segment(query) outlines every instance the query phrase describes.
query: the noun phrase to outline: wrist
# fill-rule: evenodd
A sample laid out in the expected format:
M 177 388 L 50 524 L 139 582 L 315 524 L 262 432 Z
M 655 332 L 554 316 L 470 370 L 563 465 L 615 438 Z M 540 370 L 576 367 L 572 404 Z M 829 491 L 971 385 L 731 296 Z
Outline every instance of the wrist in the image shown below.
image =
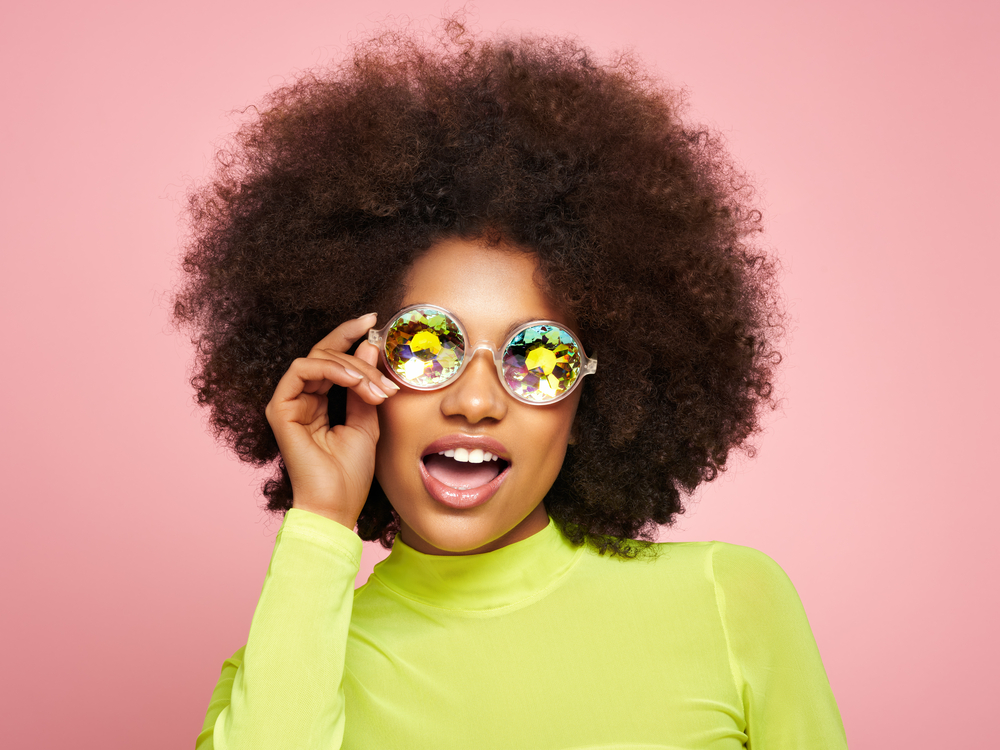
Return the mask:
M 356 527 L 358 514 L 352 514 L 338 509 L 334 509 L 299 501 L 293 500 L 293 508 L 318 515 L 331 520 L 335 521 L 353 532 Z

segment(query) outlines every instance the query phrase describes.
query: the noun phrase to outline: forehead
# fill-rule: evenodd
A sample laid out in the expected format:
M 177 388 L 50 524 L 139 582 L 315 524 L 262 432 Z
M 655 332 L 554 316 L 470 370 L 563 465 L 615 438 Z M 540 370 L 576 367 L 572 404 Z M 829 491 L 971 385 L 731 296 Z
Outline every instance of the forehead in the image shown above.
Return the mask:
M 553 302 L 537 281 L 538 260 L 533 253 L 505 245 L 489 246 L 473 240 L 449 238 L 437 243 L 415 261 L 404 279 L 405 288 L 402 306 L 421 303 L 436 305 L 455 312 L 473 336 L 500 335 L 492 329 L 504 330 L 513 322 L 548 319 L 572 325 L 565 312 Z M 473 333 L 473 329 L 481 330 L 481 334 Z

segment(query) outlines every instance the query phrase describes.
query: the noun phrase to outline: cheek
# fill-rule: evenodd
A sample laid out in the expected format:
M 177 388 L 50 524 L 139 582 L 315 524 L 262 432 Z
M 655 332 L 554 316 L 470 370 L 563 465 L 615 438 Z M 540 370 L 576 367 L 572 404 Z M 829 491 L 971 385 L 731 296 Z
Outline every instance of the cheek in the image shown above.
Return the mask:
M 574 394 L 565 401 L 558 404 L 550 411 L 540 412 L 529 412 L 530 418 L 525 419 L 521 435 L 525 445 L 543 457 L 543 470 L 553 471 L 553 479 L 562 465 L 566 447 L 572 435 L 572 427 L 579 398 Z M 531 409 L 538 409 L 538 407 L 527 407 Z

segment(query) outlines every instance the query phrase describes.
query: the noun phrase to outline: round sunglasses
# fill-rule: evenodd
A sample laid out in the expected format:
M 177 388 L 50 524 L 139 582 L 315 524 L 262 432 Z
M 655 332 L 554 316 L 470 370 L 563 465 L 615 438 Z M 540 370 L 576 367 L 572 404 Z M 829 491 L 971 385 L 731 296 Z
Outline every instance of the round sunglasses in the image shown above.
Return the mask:
M 596 372 L 597 360 L 588 358 L 576 335 L 561 324 L 550 320 L 533 321 L 520 326 L 509 336 L 498 351 L 493 341 L 481 340 L 470 346 L 464 326 L 452 312 L 434 305 L 418 304 L 401 309 L 384 328 L 369 330 L 368 341 L 379 348 L 388 372 L 403 385 L 419 390 L 435 390 L 446 386 L 458 377 L 477 351 L 483 348 L 492 353 L 500 381 L 511 396 L 526 404 L 544 405 L 554 403 L 568 396 L 579 384 L 583 377 Z

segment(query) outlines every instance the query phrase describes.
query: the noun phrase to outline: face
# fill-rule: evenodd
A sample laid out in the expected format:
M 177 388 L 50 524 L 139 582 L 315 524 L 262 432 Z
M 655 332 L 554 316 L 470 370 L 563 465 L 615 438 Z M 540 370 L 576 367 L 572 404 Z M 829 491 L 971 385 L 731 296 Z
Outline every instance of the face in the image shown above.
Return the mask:
M 514 399 L 501 384 L 490 352 L 477 349 L 459 377 L 437 391 L 418 391 L 401 384 L 401 391 L 378 407 L 380 434 L 376 455 L 376 477 L 402 520 L 400 536 L 407 545 L 427 554 L 468 554 L 490 551 L 533 535 L 549 521 L 542 500 L 561 469 L 581 391 L 582 383 L 567 398 L 550 405 L 527 404 Z M 469 342 L 492 341 L 498 348 L 517 324 L 548 318 L 574 329 L 574 322 L 535 284 L 536 256 L 506 247 L 486 247 L 474 241 L 452 238 L 439 242 L 417 260 L 408 272 L 402 307 L 419 303 L 436 305 L 453 312 L 466 328 Z M 477 465 L 438 454 L 448 449 L 476 451 L 476 447 L 500 458 Z

